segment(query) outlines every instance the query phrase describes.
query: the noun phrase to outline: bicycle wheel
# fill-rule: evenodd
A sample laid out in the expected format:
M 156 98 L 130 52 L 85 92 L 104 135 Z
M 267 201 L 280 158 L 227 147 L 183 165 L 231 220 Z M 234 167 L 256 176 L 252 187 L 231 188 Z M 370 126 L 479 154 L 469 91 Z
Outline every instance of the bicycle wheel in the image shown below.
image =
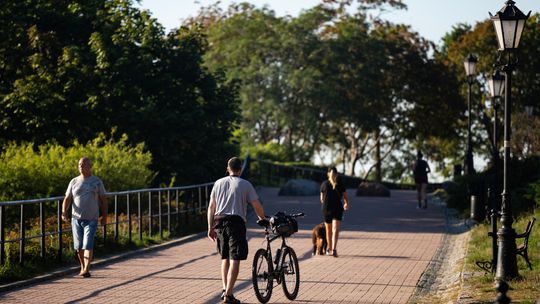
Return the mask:
M 297 256 L 292 248 L 288 247 L 284 250 L 283 262 L 282 267 L 281 278 L 283 290 L 286 296 L 290 300 L 294 300 L 297 296 L 299 291 L 300 279 L 300 273 Z
M 272 292 L 273 284 L 271 276 L 272 268 L 271 261 L 266 250 L 261 248 L 255 254 L 253 262 L 252 271 L 252 281 L 256 296 L 258 300 L 262 303 L 267 303 L 270 299 Z

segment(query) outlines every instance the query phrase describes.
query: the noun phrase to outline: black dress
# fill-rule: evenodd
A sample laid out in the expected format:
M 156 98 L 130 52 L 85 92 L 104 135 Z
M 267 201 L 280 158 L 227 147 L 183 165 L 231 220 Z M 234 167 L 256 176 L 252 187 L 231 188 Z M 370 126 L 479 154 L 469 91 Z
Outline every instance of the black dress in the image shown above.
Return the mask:
M 331 223 L 333 219 L 342 221 L 344 208 L 343 207 L 342 200 L 343 194 L 346 190 L 344 186 L 338 182 L 334 190 L 328 179 L 321 184 L 321 188 L 320 190 L 323 195 L 323 200 L 322 211 L 324 219 L 326 223 Z

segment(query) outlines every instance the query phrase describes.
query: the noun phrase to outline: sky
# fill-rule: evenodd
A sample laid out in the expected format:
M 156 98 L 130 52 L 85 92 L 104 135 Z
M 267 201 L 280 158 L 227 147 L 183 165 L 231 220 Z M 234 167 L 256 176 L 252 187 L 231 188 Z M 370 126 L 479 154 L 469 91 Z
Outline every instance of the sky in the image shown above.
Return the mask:
M 453 25 L 460 23 L 467 23 L 472 25 L 479 21 L 489 18 L 488 12 L 494 14 L 504 6 L 504 0 L 403 0 L 409 9 L 400 11 L 386 12 L 382 17 L 393 22 L 408 24 L 422 36 L 436 43 L 440 43 L 443 36 L 452 29 Z M 167 30 L 178 27 L 183 19 L 196 15 L 201 6 L 206 6 L 217 1 L 211 0 L 140 0 L 140 7 L 149 10 Z M 232 2 L 248 2 L 260 7 L 266 5 L 275 12 L 278 17 L 287 15 L 296 16 L 303 10 L 308 9 L 322 2 L 321 0 L 246 0 L 242 1 L 222 0 L 220 5 L 225 8 Z M 516 0 L 516 6 L 526 14 L 531 10 L 533 14 L 540 12 L 540 0 Z

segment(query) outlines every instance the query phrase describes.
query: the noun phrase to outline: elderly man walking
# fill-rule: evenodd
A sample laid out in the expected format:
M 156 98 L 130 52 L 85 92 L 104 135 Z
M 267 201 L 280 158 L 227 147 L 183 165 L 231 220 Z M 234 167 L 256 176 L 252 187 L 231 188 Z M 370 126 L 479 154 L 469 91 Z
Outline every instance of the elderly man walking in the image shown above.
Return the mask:
M 71 222 L 73 234 L 74 245 L 81 268 L 79 275 L 86 278 L 91 276 L 90 271 L 90 267 L 93 257 L 94 236 L 97 228 L 97 224 L 100 208 L 102 213 L 101 225 L 106 225 L 107 219 L 107 201 L 106 192 L 102 181 L 96 176 L 92 175 L 91 166 L 91 162 L 86 156 L 79 160 L 78 167 L 80 175 L 72 179 L 68 185 L 62 207 L 62 219 L 67 222 L 68 218 L 67 210 L 73 201 Z

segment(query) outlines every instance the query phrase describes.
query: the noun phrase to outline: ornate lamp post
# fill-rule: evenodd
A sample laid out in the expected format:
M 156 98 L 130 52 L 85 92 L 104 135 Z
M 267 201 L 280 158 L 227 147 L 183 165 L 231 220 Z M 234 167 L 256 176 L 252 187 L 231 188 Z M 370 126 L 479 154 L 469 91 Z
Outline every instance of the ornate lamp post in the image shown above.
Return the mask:
M 471 87 L 473 83 L 476 72 L 476 68 L 477 58 L 470 53 L 464 62 L 465 71 L 467 76 L 468 90 L 468 123 L 467 144 L 467 148 L 464 165 L 465 169 L 465 175 L 469 175 L 475 173 L 473 161 L 471 129 Z
M 497 70 L 488 81 L 490 95 L 492 100 L 492 105 L 489 105 L 493 108 L 494 114 L 493 137 L 493 167 L 494 181 L 491 190 L 491 223 L 492 229 L 491 233 L 492 239 L 492 251 L 491 272 L 495 271 L 497 263 L 497 256 L 498 252 L 497 241 L 497 223 L 499 191 L 499 151 L 497 143 L 498 133 L 498 118 L 497 114 L 500 107 L 500 99 L 504 91 L 504 76 Z
M 510 157 L 511 111 L 511 76 L 516 63 L 515 57 L 512 61 L 512 55 L 518 47 L 525 23 L 530 13 L 526 15 L 517 8 L 514 1 L 508 0 L 503 8 L 494 15 L 490 15 L 494 25 L 497 37 L 499 51 L 506 51 L 507 55 L 507 62 L 503 65 L 502 70 L 505 74 L 505 85 L 504 124 L 504 162 L 503 185 L 502 200 L 501 221 L 502 227 L 497 231 L 498 245 L 496 280 L 501 281 L 518 277 L 518 273 L 516 255 L 515 231 L 512 227 L 513 222 L 508 190 L 508 174 Z

